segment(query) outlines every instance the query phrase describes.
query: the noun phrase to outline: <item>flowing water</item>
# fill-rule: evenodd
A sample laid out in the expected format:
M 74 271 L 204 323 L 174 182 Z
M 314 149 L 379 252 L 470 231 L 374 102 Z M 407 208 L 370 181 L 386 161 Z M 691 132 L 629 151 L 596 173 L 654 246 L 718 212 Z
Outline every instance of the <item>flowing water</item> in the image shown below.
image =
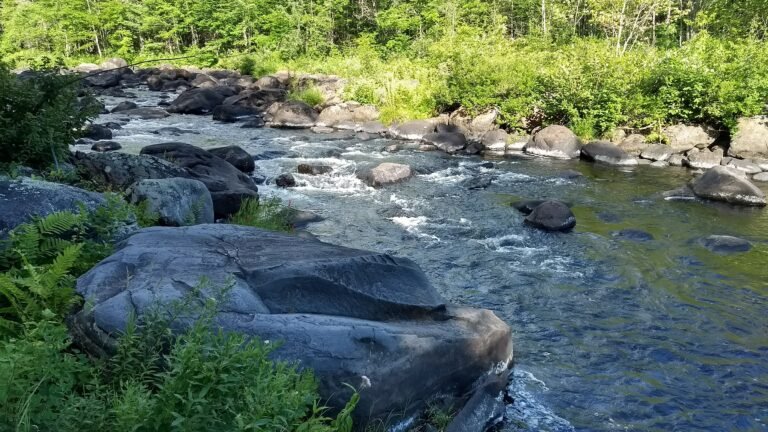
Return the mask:
M 174 116 L 161 120 L 133 120 L 115 135 L 126 151 L 137 152 L 143 145 L 177 140 L 204 147 L 239 145 L 257 157 L 257 171 L 269 179 L 284 172 L 295 172 L 298 163 L 330 165 L 334 172 L 319 176 L 295 175 L 299 187 L 287 190 L 261 185 L 261 195 L 274 195 L 296 208 L 321 214 L 326 220 L 307 229 L 325 242 L 401 255 L 417 262 L 448 301 L 490 309 L 512 326 L 515 340 L 515 373 L 510 389 L 515 402 L 507 408 L 506 431 L 768 431 L 768 209 L 740 209 L 704 202 L 665 200 L 659 193 L 679 187 L 692 178 L 685 169 L 643 167 L 619 169 L 581 163 L 517 157 L 488 160 L 406 150 L 391 154 L 382 150 L 394 142 L 382 139 L 364 141 L 345 131 L 321 136 L 307 131 L 251 130 L 213 122 L 207 117 Z M 572 204 L 579 224 L 570 234 L 543 233 L 523 225 L 523 216 L 508 205 L 517 198 L 557 198 Z M 419 174 L 407 182 L 381 189 L 371 189 L 356 179 L 355 170 L 385 161 L 411 164 Z M 752 241 L 752 251 L 734 255 L 717 255 L 700 246 L 697 239 L 714 234 L 735 235 Z M 494 179 L 486 190 L 468 190 L 461 182 L 480 175 Z M 176 137 L 159 137 L 150 131 L 169 126 L 200 132 Z M 615 232 L 630 227 L 653 235 L 651 241 L 615 236 Z M 140 93 L 140 104 L 155 105 L 155 95 Z M 584 175 L 574 179 L 561 173 L 575 169 Z M 119 120 L 120 114 L 103 116 L 100 121 Z

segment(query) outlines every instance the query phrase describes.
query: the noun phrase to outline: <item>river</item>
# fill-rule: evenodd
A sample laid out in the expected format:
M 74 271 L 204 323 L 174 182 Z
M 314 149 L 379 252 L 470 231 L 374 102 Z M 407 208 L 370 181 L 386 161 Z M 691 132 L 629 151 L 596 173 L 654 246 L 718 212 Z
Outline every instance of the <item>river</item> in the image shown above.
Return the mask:
M 308 131 L 240 128 L 237 124 L 219 124 L 206 117 L 174 115 L 163 120 L 131 120 L 114 137 L 129 152 L 138 152 L 143 145 L 178 140 L 203 147 L 239 145 L 257 158 L 257 171 L 268 178 L 292 171 L 299 187 L 282 190 L 268 184 L 259 186 L 262 196 L 277 196 L 290 206 L 322 215 L 326 219 L 307 228 L 322 241 L 405 256 L 418 263 L 449 302 L 491 309 L 512 326 L 515 340 L 515 369 L 505 431 L 768 431 L 768 209 L 741 209 L 712 203 L 665 200 L 660 193 L 683 186 L 693 175 L 683 168 L 636 167 L 619 169 L 580 162 L 525 158 L 521 155 L 503 158 L 450 157 L 440 153 L 409 150 L 390 153 L 383 149 L 396 142 L 384 139 L 362 140 L 349 133 L 315 134 Z M 519 199 L 547 197 L 571 203 L 579 224 L 570 234 L 543 233 L 523 225 L 523 217 L 508 204 Z M 419 173 L 408 182 L 380 189 L 369 188 L 355 177 L 356 169 L 383 162 L 408 163 Z M 699 239 L 714 234 L 733 235 L 752 241 L 751 252 L 719 256 L 700 246 Z M 317 176 L 295 174 L 299 162 L 332 166 L 333 173 Z M 177 127 L 198 133 L 163 138 L 151 132 L 162 127 Z M 463 182 L 477 176 L 493 180 L 485 190 L 468 190 Z M 139 105 L 155 106 L 157 93 L 139 92 Z M 643 230 L 645 236 L 616 236 L 623 229 Z M 120 114 L 103 115 L 98 122 L 120 120 Z M 569 169 L 581 172 L 580 178 L 567 175 Z M 120 100 L 106 98 L 108 108 Z

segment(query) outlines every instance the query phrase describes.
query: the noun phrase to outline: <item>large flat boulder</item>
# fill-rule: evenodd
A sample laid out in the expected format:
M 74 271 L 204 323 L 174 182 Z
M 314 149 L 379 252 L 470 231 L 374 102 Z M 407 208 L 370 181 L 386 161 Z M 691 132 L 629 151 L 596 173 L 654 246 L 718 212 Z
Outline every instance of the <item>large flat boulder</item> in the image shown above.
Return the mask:
M 344 382 L 360 388 L 360 402 L 354 414 L 360 424 L 394 415 L 408 416 L 425 407 L 426 402 L 436 394 L 459 396 L 466 394 L 476 381 L 490 372 L 503 373 L 512 355 L 510 328 L 489 311 L 447 305 L 414 262 L 384 254 L 341 247 L 299 237 L 268 232 L 254 228 L 220 224 L 178 228 L 151 228 L 140 231 L 122 244 L 120 249 L 78 280 L 77 291 L 92 306 L 79 312 L 70 322 L 77 342 L 97 353 L 109 353 L 114 347 L 114 338 L 124 331 L 129 321 L 190 294 L 204 276 L 211 286 L 232 286 L 214 321 L 226 331 L 240 332 L 264 340 L 281 342 L 273 356 L 313 369 L 318 378 L 322 397 L 334 408 L 340 408 L 351 395 Z M 206 289 L 196 294 L 204 298 L 212 294 Z
M 427 135 L 435 132 L 436 126 L 431 120 L 415 120 L 400 124 L 396 124 L 391 127 L 389 131 L 391 136 L 396 139 L 411 140 L 422 140 Z
M 205 184 L 212 196 L 215 214 L 217 218 L 225 218 L 238 211 L 244 198 L 258 198 L 258 189 L 252 179 L 225 160 L 207 151 L 185 143 L 171 142 L 169 143 L 157 144 L 144 147 L 141 151 L 141 155 L 149 155 L 164 159 L 179 167 L 186 169 L 190 177 L 199 180 Z
M 548 157 L 564 159 L 574 159 L 580 156 L 582 144 L 579 138 L 569 129 L 563 126 L 557 125 L 553 125 L 545 128 L 533 135 L 523 149 L 526 153 Z
M 43 217 L 55 212 L 66 211 L 79 212 L 81 205 L 92 210 L 106 201 L 101 194 L 90 192 L 71 186 L 26 178 L 12 179 L 5 177 L 0 177 L 0 237 L 4 236 L 15 227 L 28 221 L 35 216 Z
M 768 116 L 755 116 L 757 117 L 743 118 L 739 119 L 736 132 L 732 138 L 728 153 L 730 156 L 743 158 L 760 157 L 768 157 Z
M 71 160 L 83 177 L 102 185 L 118 190 L 124 190 L 136 182 L 146 179 L 158 179 L 179 177 L 187 179 L 191 175 L 184 169 L 162 159 L 151 156 L 144 156 L 113 152 L 101 153 L 91 153 L 77 152 L 71 156 Z
M 745 174 L 728 167 L 717 166 L 708 170 L 701 176 L 691 182 L 690 186 L 696 196 L 707 199 L 726 202 L 732 204 L 750 206 L 766 206 L 766 201 L 765 194 L 747 178 Z
M 295 129 L 310 128 L 317 124 L 318 114 L 314 108 L 303 102 L 293 101 L 286 102 L 278 103 L 273 104 L 267 112 L 269 121 L 267 122 L 270 127 Z
M 638 161 L 616 145 L 607 141 L 594 141 L 584 146 L 581 150 L 581 157 L 589 161 L 621 166 L 631 166 L 638 165 Z
M 370 186 L 377 187 L 389 185 L 405 181 L 413 175 L 413 171 L 410 166 L 402 164 L 392 163 L 383 163 L 371 169 L 365 170 L 359 174 L 359 177 Z
M 704 149 L 712 145 L 717 140 L 717 134 L 703 126 L 695 125 L 676 124 L 664 128 L 663 133 L 667 138 L 670 146 L 674 153 L 680 153 L 685 152 L 694 148 Z

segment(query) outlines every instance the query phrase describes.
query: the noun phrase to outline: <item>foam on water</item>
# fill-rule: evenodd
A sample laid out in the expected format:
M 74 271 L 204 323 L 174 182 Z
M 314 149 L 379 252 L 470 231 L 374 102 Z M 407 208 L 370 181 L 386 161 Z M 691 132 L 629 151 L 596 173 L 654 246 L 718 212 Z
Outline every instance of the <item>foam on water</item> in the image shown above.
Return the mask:
M 566 420 L 559 416 L 547 407 L 545 403 L 541 402 L 537 396 L 551 391 L 544 382 L 536 377 L 530 372 L 522 369 L 518 366 L 513 371 L 513 378 L 508 391 L 514 400 L 514 404 L 508 406 L 505 415 L 507 421 L 506 432 L 568 432 L 575 431 L 574 427 Z

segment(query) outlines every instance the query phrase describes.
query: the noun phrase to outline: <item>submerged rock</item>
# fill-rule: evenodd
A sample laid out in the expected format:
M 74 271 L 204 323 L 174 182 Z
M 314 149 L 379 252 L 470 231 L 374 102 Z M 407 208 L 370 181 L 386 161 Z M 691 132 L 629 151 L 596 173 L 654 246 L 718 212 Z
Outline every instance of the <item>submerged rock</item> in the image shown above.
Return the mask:
M 542 156 L 564 159 L 573 159 L 579 157 L 581 150 L 582 144 L 579 138 L 569 129 L 563 126 L 555 125 L 546 127 L 531 137 L 523 150 L 527 153 Z
M 0 237 L 4 236 L 11 230 L 19 225 L 30 221 L 33 216 L 46 216 L 52 213 L 63 211 L 79 212 L 81 204 L 90 209 L 94 209 L 106 201 L 101 194 L 90 192 L 71 186 L 26 178 L 14 179 L 0 177 Z
M 436 393 L 460 398 L 471 390 L 473 383 L 490 372 L 506 370 L 512 355 L 511 329 L 489 311 L 447 305 L 414 262 L 379 253 L 356 250 L 253 228 L 222 224 L 177 228 L 151 228 L 140 231 L 123 243 L 117 252 L 77 280 L 77 291 L 92 306 L 77 313 L 71 321 L 75 341 L 97 355 L 114 352 L 115 336 L 123 332 L 131 319 L 168 306 L 183 295 L 200 295 L 201 301 L 211 295 L 210 289 L 194 294 L 193 288 L 206 276 L 211 287 L 233 286 L 213 321 L 225 331 L 242 333 L 265 340 L 280 342 L 273 355 L 277 359 L 295 362 L 312 369 L 318 378 L 321 397 L 334 409 L 341 409 L 352 393 L 344 384 L 359 386 L 360 402 L 353 416 L 361 424 L 399 414 L 406 418 L 424 407 Z
M 713 235 L 708 237 L 700 239 L 699 242 L 705 248 L 714 253 L 721 254 L 727 254 L 748 252 L 753 247 L 749 241 L 737 237 L 718 235 Z
M 333 171 L 333 169 L 331 166 L 323 165 L 299 164 L 297 168 L 297 172 L 301 174 L 310 175 L 321 175 L 329 173 Z
M 736 172 L 728 167 L 717 166 L 705 172 L 703 175 L 691 182 L 690 186 L 696 196 L 707 199 L 740 205 L 753 206 L 766 206 L 766 201 L 765 194 L 747 178 L 745 174 Z
M 638 242 L 645 242 L 653 240 L 654 236 L 648 232 L 637 229 L 623 229 L 623 230 L 612 232 L 611 235 L 616 238 L 620 238 L 620 239 Z
M 287 173 L 283 173 L 276 177 L 274 181 L 275 185 L 280 188 L 286 188 L 295 187 L 297 183 L 293 175 Z
M 131 203 L 135 204 L 144 203 L 148 212 L 158 217 L 160 224 L 166 226 L 179 226 L 214 223 L 214 210 L 211 195 L 204 183 L 197 180 L 185 178 L 171 178 L 169 179 L 148 179 L 139 181 L 128 190 L 127 195 Z
M 249 198 L 258 199 L 258 189 L 252 179 L 229 163 L 205 150 L 185 143 L 172 142 L 147 146 L 141 150 L 141 154 L 155 156 L 167 160 L 175 165 L 186 169 L 190 177 L 202 181 L 210 191 L 213 201 L 216 218 L 225 218 L 235 213 L 239 210 L 242 200 Z
M 575 216 L 570 209 L 564 202 L 550 200 L 542 203 L 534 208 L 532 212 L 525 218 L 525 222 L 530 225 L 548 231 L 554 231 L 567 232 L 572 230 L 576 225 L 576 220 Z
M 407 165 L 392 163 L 382 163 L 376 167 L 361 173 L 360 178 L 365 181 L 368 185 L 375 187 L 384 186 L 404 181 L 411 177 L 413 174 L 411 167 Z

